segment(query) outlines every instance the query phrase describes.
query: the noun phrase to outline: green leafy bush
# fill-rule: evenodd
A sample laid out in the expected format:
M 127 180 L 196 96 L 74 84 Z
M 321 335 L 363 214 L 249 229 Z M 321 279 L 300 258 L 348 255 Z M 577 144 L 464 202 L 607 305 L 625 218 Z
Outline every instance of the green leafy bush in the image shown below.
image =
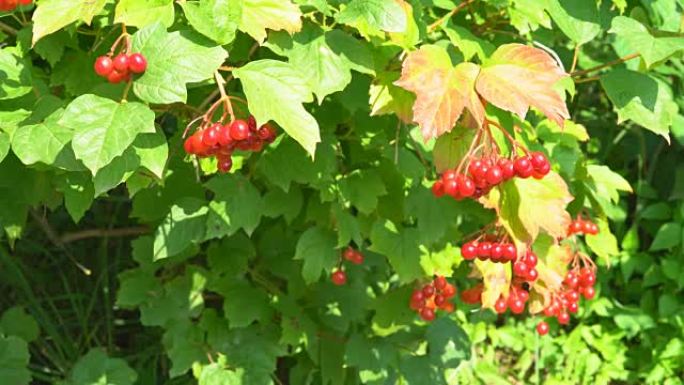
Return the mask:
M 684 182 L 682 96 L 684 36 L 681 1 L 571 0 L 87 0 L 0 1 L 0 219 L 3 241 L 0 251 L 0 384 L 103 384 L 311 384 L 682 384 L 684 376 L 683 235 Z

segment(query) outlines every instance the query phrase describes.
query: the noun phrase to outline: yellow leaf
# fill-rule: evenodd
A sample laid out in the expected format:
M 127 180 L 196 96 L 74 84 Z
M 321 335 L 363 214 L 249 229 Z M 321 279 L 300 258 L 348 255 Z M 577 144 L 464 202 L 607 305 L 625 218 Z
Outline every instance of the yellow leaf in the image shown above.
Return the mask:
M 285 30 L 292 35 L 302 29 L 301 12 L 298 6 L 294 4 L 289 0 L 242 0 L 242 18 L 239 27 L 241 31 L 245 32 L 251 36 L 260 44 L 264 41 L 267 35 L 266 29 L 277 30 Z

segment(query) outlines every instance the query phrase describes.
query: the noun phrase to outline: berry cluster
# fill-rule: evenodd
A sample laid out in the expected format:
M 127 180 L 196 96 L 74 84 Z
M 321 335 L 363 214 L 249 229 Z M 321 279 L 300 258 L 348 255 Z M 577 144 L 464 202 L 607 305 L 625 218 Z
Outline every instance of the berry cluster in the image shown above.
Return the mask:
M 539 180 L 549 173 L 551 168 L 549 161 L 542 152 L 533 152 L 528 155 L 520 156 L 514 160 L 493 155 L 485 158 L 471 159 L 467 174 L 460 174 L 457 169 L 448 170 L 442 173 L 441 178 L 432 185 L 432 193 L 437 197 L 448 195 L 458 200 L 471 197 L 478 198 L 486 194 L 494 187 L 515 177 L 526 178 L 533 177 Z
M 518 278 L 526 281 L 533 282 L 538 278 L 538 272 L 536 268 L 538 262 L 538 258 L 536 254 L 530 250 L 528 250 L 525 255 L 524 255 L 513 263 L 513 272 L 514 276 Z
M 589 220 L 583 220 L 582 218 L 578 218 L 573 220 L 570 225 L 568 229 L 568 237 L 577 234 L 584 235 L 588 234 L 595 235 L 599 233 L 598 225 Z
M 17 8 L 19 6 L 29 5 L 32 4 L 33 0 L 0 0 L 0 11 L 5 11 L 10 12 Z
M 96 74 L 107 79 L 109 83 L 116 84 L 125 81 L 130 81 L 133 74 L 143 74 L 147 68 L 147 61 L 141 53 L 128 54 L 123 52 L 112 58 L 112 53 L 107 55 L 98 57 L 95 62 L 94 67 Z
M 513 314 L 521 314 L 525 309 L 526 304 L 529 298 L 529 292 L 520 286 L 516 285 L 511 285 L 508 298 L 504 298 L 503 296 L 499 297 L 495 303 L 494 310 L 499 314 L 504 314 L 509 308 Z
M 484 285 L 481 283 L 473 287 L 462 291 L 460 297 L 464 303 L 473 305 L 481 303 Z
M 251 115 L 246 121 L 239 119 L 225 125 L 217 122 L 206 124 L 185 140 L 184 147 L 186 153 L 203 157 L 216 156 L 218 163 L 218 169 L 222 172 L 229 172 L 232 167 L 232 153 L 236 148 L 240 150 L 258 152 L 262 150 L 264 143 L 272 143 L 277 135 L 275 129 L 268 123 L 258 128 L 255 118 Z
M 365 258 L 361 252 L 350 246 L 344 250 L 342 254 L 342 258 L 349 262 L 354 264 L 359 265 L 363 263 Z M 340 286 L 345 285 L 347 281 L 347 276 L 345 272 L 341 267 L 342 263 L 342 259 L 340 261 L 339 267 L 332 273 L 331 278 L 332 281 L 335 285 Z
M 542 311 L 546 317 L 555 317 L 560 325 L 567 325 L 570 320 L 570 313 L 576 313 L 579 309 L 579 301 L 581 296 L 588 300 L 594 299 L 595 293 L 595 288 L 596 276 L 594 270 L 588 267 L 571 270 L 566 274 L 562 287 L 552 295 L 551 303 Z M 537 326 L 537 330 L 540 335 L 548 334 L 548 324 L 542 320 Z
M 410 308 L 418 313 L 422 319 L 428 322 L 433 321 L 436 316 L 436 310 L 440 309 L 449 313 L 455 310 L 454 304 L 449 300 L 456 295 L 456 287 L 448 282 L 444 276 L 437 276 L 433 281 L 414 291 L 410 300 Z
M 461 254 L 465 260 L 473 260 L 477 258 L 481 260 L 489 260 L 496 263 L 516 262 L 517 254 L 516 246 L 511 243 L 503 242 L 495 242 L 483 241 L 479 242 L 475 240 L 464 243 L 461 249 Z

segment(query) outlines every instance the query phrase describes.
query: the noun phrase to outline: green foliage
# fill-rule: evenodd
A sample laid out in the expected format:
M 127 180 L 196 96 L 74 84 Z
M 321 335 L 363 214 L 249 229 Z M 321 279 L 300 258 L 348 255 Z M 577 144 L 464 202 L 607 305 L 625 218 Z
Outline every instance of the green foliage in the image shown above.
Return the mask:
M 243 385 L 466 384 L 681 384 L 684 377 L 684 157 L 682 1 L 511 0 L 119 0 L 43 0 L 0 14 L 0 286 L 0 384 L 111 385 L 158 384 Z M 540 256 L 540 281 L 532 290 L 531 302 L 542 307 L 548 282 L 562 279 L 569 251 L 590 254 L 598 266 L 596 299 L 584 302 L 568 327 L 551 320 L 549 336 L 538 336 L 533 329 L 542 316 L 497 316 L 488 309 L 508 289 L 512 273 L 503 264 L 464 261 L 459 249 L 474 232 L 493 222 L 521 248 L 531 245 Z M 436 199 L 429 189 L 439 173 L 470 163 L 466 157 L 483 121 L 493 131 L 490 146 L 506 156 L 528 150 L 547 153 L 553 169 L 543 180 L 515 178 L 477 200 Z M 222 113 L 273 125 L 280 135 L 260 151 L 234 150 L 232 171 L 220 175 L 215 158 L 186 155 L 183 144 L 200 122 L 222 119 Z M 484 281 L 483 309 L 454 298 L 455 312 L 439 311 L 434 322 L 424 322 L 408 307 L 412 291 L 438 275 L 446 276 L 460 292 Z M 107 54 L 123 30 L 130 38 L 118 43 L 146 56 L 148 69 L 128 82 L 109 84 L 92 71 L 96 57 Z M 592 218 L 600 233 L 564 241 L 571 218 Z M 341 258 L 347 246 L 361 251 L 365 261 L 357 265 Z M 340 269 L 346 273 L 347 285 L 334 286 L 329 275 Z

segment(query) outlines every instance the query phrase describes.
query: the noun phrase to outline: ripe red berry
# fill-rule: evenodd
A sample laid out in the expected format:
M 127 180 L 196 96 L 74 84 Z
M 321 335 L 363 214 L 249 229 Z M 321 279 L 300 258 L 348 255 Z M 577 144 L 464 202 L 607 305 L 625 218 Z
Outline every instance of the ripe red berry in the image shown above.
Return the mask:
M 504 247 L 499 243 L 495 243 L 492 245 L 491 252 L 491 256 L 492 260 L 496 262 L 501 260 L 503 257 L 503 253 Z
M 541 321 L 537 324 L 536 329 L 537 333 L 542 336 L 548 334 L 549 330 L 549 326 L 547 322 L 543 321 Z
M 581 292 L 582 296 L 588 300 L 590 300 L 594 298 L 595 296 L 595 288 L 592 286 L 582 287 Z
M 222 173 L 227 173 L 231 170 L 232 166 L 232 158 L 229 156 L 219 156 L 221 157 L 217 157 L 218 165 L 217 163 L 218 170 Z
M 513 267 L 513 271 L 516 276 L 521 277 L 525 277 L 528 275 L 529 269 L 528 265 L 521 261 L 519 261 L 514 263 Z
M 529 158 L 532 165 L 534 169 L 540 169 L 544 164 L 548 163 L 548 160 L 544 154 L 540 152 L 533 152 L 529 154 Z
M 128 59 L 128 67 L 132 73 L 140 74 L 146 71 L 147 65 L 147 61 L 144 56 L 140 53 L 135 53 L 130 55 Z
M 503 179 L 503 173 L 500 167 L 498 166 L 493 166 L 487 171 L 486 176 L 486 178 L 487 182 L 491 185 L 496 185 L 500 183 Z
M 420 315 L 422 319 L 428 322 L 432 322 L 435 318 L 435 314 L 434 310 L 427 307 L 425 307 L 420 311 Z
M 507 304 L 505 298 L 501 297 L 495 302 L 494 309 L 498 314 L 502 314 L 506 312 L 507 308 Z
M 579 294 L 577 291 L 573 290 L 570 290 L 565 293 L 565 297 L 568 301 L 573 302 L 577 302 L 579 299 Z
M 525 263 L 530 267 L 536 267 L 536 266 L 538 263 L 538 258 L 536 254 L 534 252 L 528 251 L 527 255 L 526 256 Z
M 464 177 L 460 180 L 458 185 L 459 189 L 459 195 L 463 197 L 472 197 L 475 192 L 475 185 L 472 180 L 472 179 L 466 176 L 467 177 Z
M 438 276 L 433 280 L 433 284 L 435 288 L 439 291 L 442 291 L 446 287 L 448 283 L 445 277 L 443 276 Z
M 490 257 L 491 255 L 492 243 L 490 242 L 485 241 L 479 243 L 477 249 L 478 258 L 484 260 Z
M 442 180 L 438 180 L 436 181 L 435 181 L 431 188 L 432 194 L 436 197 L 438 198 L 444 195 L 444 186 Z
M 503 174 L 503 178 L 504 180 L 508 180 L 514 177 L 516 172 L 515 173 L 514 162 L 508 159 L 502 158 L 499 162 L 499 166 L 501 169 Z
M 579 306 L 577 302 L 569 302 L 567 306 L 567 310 L 571 313 L 577 313 Z
M 435 287 L 431 285 L 427 285 L 422 288 L 423 295 L 427 298 L 428 298 L 432 297 L 435 293 Z
M 451 179 L 443 180 L 444 186 L 444 192 L 448 195 L 455 197 L 458 195 L 458 183 L 456 179 L 454 178 L 455 179 Z
M 246 140 L 249 136 L 249 128 L 248 123 L 243 120 L 236 120 L 230 124 L 230 135 L 233 140 L 238 141 Z
M 520 314 L 524 311 L 525 305 L 525 304 L 521 299 L 517 297 L 511 296 L 508 301 L 508 305 L 511 310 L 512 314 Z
M 332 281 L 335 285 L 340 286 L 345 285 L 347 281 L 346 273 L 341 270 L 337 270 L 332 274 L 331 279 Z
M 504 245 L 504 248 L 502 256 L 508 261 L 515 261 L 517 257 L 517 249 L 516 251 L 515 245 L 509 243 Z
M 529 158 L 525 156 L 521 156 L 516 159 L 514 163 L 514 168 L 518 176 L 522 178 L 527 178 L 531 176 L 534 170 L 530 161 Z
M 104 77 L 107 77 L 114 69 L 114 65 L 113 61 L 110 57 L 106 56 L 101 56 L 96 59 L 94 66 L 94 69 L 97 75 Z
M 546 161 L 547 162 L 543 164 L 539 167 L 535 169 L 535 178 L 537 179 L 541 179 L 550 172 L 551 168 L 550 162 Z
M 123 73 L 118 71 L 119 70 L 114 69 L 107 77 L 108 82 L 112 84 L 117 84 L 127 79 L 128 75 L 127 73 Z
M 570 315 L 565 311 L 563 311 L 557 316 L 558 322 L 562 325 L 566 325 L 568 324 L 570 319 Z
M 252 115 L 250 115 L 247 120 L 248 127 L 251 132 L 256 132 L 257 128 L 257 122 L 254 116 Z
M 128 55 L 122 53 L 118 55 L 113 59 L 114 68 L 118 71 L 123 73 L 127 73 L 129 70 L 129 59 Z
M 445 296 L 440 294 L 437 294 L 435 297 L 434 301 L 435 305 L 436 305 L 441 308 L 446 302 L 447 300 Z
M 196 152 L 195 151 L 193 147 L 193 137 L 191 136 L 187 138 L 186 138 L 184 142 L 184 149 L 187 154 L 193 154 Z
M 596 235 L 599 233 L 599 229 L 598 225 L 592 222 L 590 222 L 589 230 L 588 233 L 592 235 Z
M 569 230 L 571 234 L 582 233 L 584 229 L 583 221 L 579 220 L 576 220 L 571 223 L 570 228 Z
M 443 290 L 442 293 L 447 299 L 450 298 L 454 297 L 456 295 L 457 291 L 456 287 L 454 285 L 447 283 L 447 284 Z
M 530 281 L 536 281 L 536 280 L 538 277 L 538 272 L 536 268 L 532 267 L 531 269 L 530 267 L 527 273 L 527 280 Z
M 457 179 L 458 175 L 455 170 L 450 169 L 445 171 L 444 171 L 441 176 L 442 181 L 454 180 Z
M 228 125 L 222 125 L 220 129 L 218 131 L 218 143 L 220 146 L 227 147 L 232 146 L 233 142 L 233 141 L 230 135 L 230 130 Z
M 421 301 L 425 299 L 425 297 L 422 291 L 423 290 L 414 290 L 411 297 L 411 301 L 415 301 L 417 302 Z
M 583 268 L 580 274 L 580 284 L 585 287 L 594 285 L 596 280 L 596 276 L 595 276 L 594 272 L 586 268 Z
M 465 260 L 472 260 L 476 258 L 478 253 L 478 249 L 477 244 L 473 241 L 472 241 L 465 243 L 461 248 L 461 254 Z
M 481 298 L 483 287 L 479 285 L 472 288 L 461 291 L 461 299 L 464 303 L 471 304 L 477 304 L 481 302 Z
M 569 271 L 566 275 L 564 282 L 569 288 L 575 289 L 579 284 L 579 278 L 577 274 L 573 271 Z
M 207 128 L 203 136 L 202 140 L 204 145 L 208 147 L 213 147 L 217 145 L 218 141 L 219 133 L 222 127 L 221 123 L 216 123 Z
M 484 165 L 482 161 L 478 159 L 476 159 L 471 162 L 468 167 L 468 173 L 473 176 L 477 173 L 479 173 L 479 169 L 483 167 L 483 165 Z
M 264 124 L 258 129 L 256 133 L 258 138 L 269 143 L 275 140 L 276 134 L 276 132 L 274 128 L 269 124 Z

